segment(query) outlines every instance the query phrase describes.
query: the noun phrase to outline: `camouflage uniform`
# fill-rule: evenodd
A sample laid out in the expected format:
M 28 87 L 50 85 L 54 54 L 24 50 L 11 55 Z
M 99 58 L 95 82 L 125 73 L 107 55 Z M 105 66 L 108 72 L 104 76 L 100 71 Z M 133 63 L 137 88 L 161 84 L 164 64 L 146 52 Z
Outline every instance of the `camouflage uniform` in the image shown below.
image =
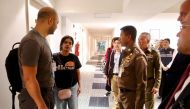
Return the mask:
M 123 53 L 123 58 L 120 66 L 120 70 L 118 79 L 119 91 L 119 101 L 121 102 L 120 105 L 120 109 L 143 109 L 143 107 L 145 100 L 145 94 L 146 82 L 147 64 L 145 55 L 135 44 L 130 48 L 126 49 L 124 55 Z

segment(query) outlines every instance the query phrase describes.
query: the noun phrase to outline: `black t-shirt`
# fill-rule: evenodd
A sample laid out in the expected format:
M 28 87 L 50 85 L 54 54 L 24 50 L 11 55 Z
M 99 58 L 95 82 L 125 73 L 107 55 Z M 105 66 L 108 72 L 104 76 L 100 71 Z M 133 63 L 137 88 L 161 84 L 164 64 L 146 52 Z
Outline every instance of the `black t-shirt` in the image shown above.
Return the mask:
M 72 87 L 73 86 L 78 82 L 77 73 L 76 71 L 82 66 L 77 56 L 71 53 L 67 56 L 64 56 L 59 53 L 57 53 L 53 55 L 53 58 L 56 63 L 56 71 L 54 73 L 56 87 L 65 89 L 68 88 Z

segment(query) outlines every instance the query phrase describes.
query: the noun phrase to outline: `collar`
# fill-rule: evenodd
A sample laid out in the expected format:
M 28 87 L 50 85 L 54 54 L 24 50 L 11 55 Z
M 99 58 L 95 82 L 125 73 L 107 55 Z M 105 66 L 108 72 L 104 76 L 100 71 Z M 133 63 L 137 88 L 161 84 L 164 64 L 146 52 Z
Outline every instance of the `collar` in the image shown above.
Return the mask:
M 32 31 L 36 32 L 38 34 L 43 38 L 45 39 L 45 38 L 41 33 L 40 35 L 40 31 L 39 33 L 34 27 L 31 27 Z
M 117 50 L 113 49 L 114 53 L 116 53 L 116 51 Z M 120 51 L 121 54 L 122 50 L 122 48 Z
M 145 53 L 149 53 L 153 51 L 152 50 L 151 47 L 149 47 L 145 50 L 144 51 Z
M 137 45 L 134 43 L 132 46 L 128 47 L 126 47 L 124 51 L 125 51 L 126 54 L 129 54 L 133 52 L 134 48 L 137 48 Z

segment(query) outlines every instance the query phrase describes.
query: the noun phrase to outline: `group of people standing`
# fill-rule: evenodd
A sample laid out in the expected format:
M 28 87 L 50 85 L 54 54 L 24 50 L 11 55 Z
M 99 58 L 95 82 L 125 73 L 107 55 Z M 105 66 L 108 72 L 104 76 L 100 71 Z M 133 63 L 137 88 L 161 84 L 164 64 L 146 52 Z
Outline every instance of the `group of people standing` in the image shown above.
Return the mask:
M 166 76 L 163 82 L 163 91 L 161 95 L 162 99 L 159 109 L 190 109 L 190 78 L 189 74 L 190 70 L 190 28 L 190 0 L 186 0 L 181 6 L 180 11 L 180 15 L 178 19 L 182 24 L 180 32 L 176 35 L 179 37 L 178 44 L 178 52 L 175 58 L 169 59 L 170 61 L 174 60 L 170 67 L 168 66 L 170 62 L 160 64 L 165 61 L 163 53 L 167 52 L 165 56 L 169 57 L 173 56 L 173 50 L 171 49 L 166 50 L 161 48 L 159 51 L 151 47 L 150 44 L 151 37 L 149 33 L 145 32 L 141 33 L 138 40 L 139 48 L 136 43 L 136 37 L 137 31 L 134 26 L 125 26 L 121 28 L 120 37 L 113 38 L 113 48 L 108 55 L 108 58 L 104 72 L 107 78 L 110 79 L 108 85 L 111 85 L 111 90 L 113 91 L 114 99 L 114 109 L 143 109 L 143 105 L 145 104 L 146 109 L 154 109 L 154 96 L 158 91 L 161 78 L 161 70 L 162 72 L 162 76 Z M 19 105 L 20 109 L 54 109 L 54 103 L 58 109 L 64 109 L 68 106 L 71 109 L 78 109 L 77 96 L 81 93 L 80 72 L 81 63 L 76 55 L 70 53 L 70 50 L 75 42 L 71 36 L 64 36 L 60 43 L 60 52 L 52 54 L 49 46 L 45 38 L 50 34 L 53 34 L 59 21 L 57 13 L 53 8 L 45 7 L 39 10 L 36 25 L 22 40 L 19 49 L 19 62 L 22 80 L 23 82 L 23 88 L 18 97 L 19 99 Z M 70 97 L 60 101 L 59 95 L 59 91 L 64 89 L 70 89 L 71 93 Z M 56 68 L 54 74 L 52 68 L 52 63 L 55 62 Z M 126 48 L 123 50 L 121 49 L 121 45 Z M 165 40 L 169 42 L 167 38 Z
M 110 83 L 114 98 L 114 105 L 113 109 L 139 109 L 143 108 L 144 102 L 146 107 L 146 108 L 150 109 L 154 107 L 154 96 L 158 91 L 160 80 L 161 69 L 159 53 L 154 49 L 149 46 L 150 44 L 150 40 L 151 38 L 149 33 L 145 32 L 141 33 L 138 40 L 138 45 L 139 43 L 140 49 L 135 43 L 136 39 L 136 35 L 137 29 L 133 26 L 126 26 L 122 28 L 121 29 L 121 34 L 120 38 L 118 37 L 114 37 L 112 41 L 112 45 L 113 45 L 112 51 L 108 55 L 109 57 L 106 63 L 105 69 L 104 72 L 107 77 L 111 81 Z M 120 46 L 124 46 L 125 48 L 123 51 Z
M 111 86 L 111 90 L 113 93 L 114 101 L 114 105 L 113 109 L 143 109 L 144 104 L 146 109 L 154 109 L 154 98 L 155 94 L 159 92 L 161 99 L 161 103 L 158 108 L 161 109 L 190 109 L 190 76 L 190 69 L 188 65 L 190 64 L 190 46 L 187 46 L 188 42 L 186 42 L 190 40 L 190 32 L 189 28 L 190 18 L 190 0 L 185 0 L 181 6 L 180 10 L 180 14 L 178 20 L 182 24 L 180 32 L 176 35 L 179 37 L 178 44 L 178 52 L 175 54 L 175 50 L 169 47 L 170 39 L 167 38 L 160 41 L 160 46 L 157 48 L 152 47 L 150 43 L 151 37 L 148 32 L 144 32 L 139 35 L 138 41 L 139 47 L 135 44 L 136 38 L 136 31 L 135 27 L 131 26 L 126 26 L 121 29 L 120 38 L 114 37 L 112 41 L 112 50 L 107 55 L 107 59 L 105 68 L 104 72 L 107 78 L 107 79 L 111 81 L 107 84 Z M 123 50 L 121 49 L 121 45 L 126 48 Z

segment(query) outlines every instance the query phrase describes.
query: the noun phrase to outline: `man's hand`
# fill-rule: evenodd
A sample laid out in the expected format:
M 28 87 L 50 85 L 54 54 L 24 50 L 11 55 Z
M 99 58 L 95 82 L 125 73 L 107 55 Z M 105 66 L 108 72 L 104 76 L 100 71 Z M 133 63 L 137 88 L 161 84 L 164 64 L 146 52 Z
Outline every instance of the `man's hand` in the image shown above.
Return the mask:
M 81 92 L 81 88 L 79 87 L 78 87 L 77 91 L 77 95 L 78 97 Z
M 158 92 L 158 88 L 153 87 L 151 92 L 154 94 L 156 94 Z

